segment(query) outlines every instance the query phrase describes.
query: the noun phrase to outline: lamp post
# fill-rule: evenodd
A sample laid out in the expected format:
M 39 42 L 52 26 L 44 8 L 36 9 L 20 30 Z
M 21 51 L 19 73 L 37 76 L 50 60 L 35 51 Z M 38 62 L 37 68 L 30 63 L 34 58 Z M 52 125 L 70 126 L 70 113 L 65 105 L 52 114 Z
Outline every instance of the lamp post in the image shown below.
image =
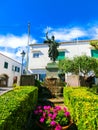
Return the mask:
M 22 59 L 22 63 L 21 70 L 21 75 L 23 75 L 23 62 L 25 55 L 26 54 L 24 50 L 21 52 Z

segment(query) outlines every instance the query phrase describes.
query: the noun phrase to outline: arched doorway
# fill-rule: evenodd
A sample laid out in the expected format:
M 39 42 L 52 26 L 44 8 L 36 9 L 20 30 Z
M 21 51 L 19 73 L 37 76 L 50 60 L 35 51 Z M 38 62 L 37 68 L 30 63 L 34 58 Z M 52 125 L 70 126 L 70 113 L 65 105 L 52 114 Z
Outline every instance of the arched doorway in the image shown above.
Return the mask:
M 0 87 L 7 87 L 8 85 L 8 77 L 9 79 L 8 75 L 4 74 L 1 74 L 0 77 Z
M 17 83 L 17 76 L 14 76 L 13 80 L 13 84 Z

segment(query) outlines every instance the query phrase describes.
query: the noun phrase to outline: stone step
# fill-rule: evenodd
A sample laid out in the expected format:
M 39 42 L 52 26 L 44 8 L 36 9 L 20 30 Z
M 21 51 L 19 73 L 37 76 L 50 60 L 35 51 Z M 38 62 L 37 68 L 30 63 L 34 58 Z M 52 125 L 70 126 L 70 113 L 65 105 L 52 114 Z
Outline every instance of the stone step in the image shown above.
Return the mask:
M 65 107 L 64 102 L 64 98 L 62 97 L 59 97 L 55 98 L 46 99 L 48 98 L 41 99 L 43 98 L 39 99 L 40 102 L 51 102 L 52 105 L 57 106 L 61 106 L 62 108 Z
M 66 107 L 64 104 L 64 98 L 52 98 L 48 100 L 54 104 L 54 106 L 60 106 L 62 108 Z
M 50 101 L 54 103 L 55 104 L 64 104 L 64 98 L 50 98 L 52 99 L 47 99 Z

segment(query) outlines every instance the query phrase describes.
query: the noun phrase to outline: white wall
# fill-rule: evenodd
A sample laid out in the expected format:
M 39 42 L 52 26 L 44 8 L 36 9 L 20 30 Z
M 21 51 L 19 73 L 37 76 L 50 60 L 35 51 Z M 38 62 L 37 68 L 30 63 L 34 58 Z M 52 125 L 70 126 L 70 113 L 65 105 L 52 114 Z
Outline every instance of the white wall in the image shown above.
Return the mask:
M 33 69 L 32 68 L 34 69 L 39 68 L 37 69 L 42 69 L 46 67 L 47 63 L 51 61 L 50 60 L 48 56 L 48 46 L 46 45 L 38 45 L 40 46 L 35 45 L 35 47 L 34 45 L 32 50 L 32 48 L 30 49 L 29 62 L 29 69 Z M 33 58 L 33 52 L 36 52 L 34 51 L 41 53 L 40 54 L 39 58 Z M 39 51 L 40 51 L 41 52 L 39 52 Z
M 13 82 L 13 78 L 16 76 L 17 76 L 17 80 L 18 80 L 17 84 L 21 83 L 20 82 L 21 68 L 21 63 L 18 62 L 0 53 L 0 76 L 1 74 L 5 74 L 9 77 L 8 80 L 8 86 L 12 86 Z M 16 66 L 20 68 L 20 72 L 12 71 L 12 65 Z M 7 62 L 8 64 L 8 68 L 6 68 L 8 69 L 4 68 L 4 62 Z
M 65 44 L 61 44 L 60 48 L 63 48 L 61 49 L 65 48 L 66 49 L 65 52 L 65 57 L 67 57 L 71 58 L 75 56 L 79 56 L 85 54 L 89 56 L 91 56 L 90 44 L 89 46 L 88 42 L 83 43 L 79 42 L 80 43 L 75 43 Z
M 48 56 L 48 49 L 49 49 L 48 45 L 44 44 L 34 44 L 36 45 L 32 45 L 30 50 L 29 63 L 29 69 L 31 70 L 35 70 L 37 71 L 38 69 L 42 70 L 40 69 L 45 69 L 45 68 L 47 64 L 47 63 L 51 62 L 49 57 Z M 67 57 L 72 58 L 72 57 L 81 55 L 85 54 L 89 56 L 91 56 L 91 52 L 90 45 L 88 41 L 78 41 L 80 42 L 76 42 L 72 43 L 74 42 L 68 42 L 70 43 L 67 42 L 61 43 L 58 49 L 59 51 L 61 50 L 65 51 L 65 57 Z M 40 50 L 40 54 L 41 54 L 39 58 L 33 58 L 33 52 L 39 52 Z

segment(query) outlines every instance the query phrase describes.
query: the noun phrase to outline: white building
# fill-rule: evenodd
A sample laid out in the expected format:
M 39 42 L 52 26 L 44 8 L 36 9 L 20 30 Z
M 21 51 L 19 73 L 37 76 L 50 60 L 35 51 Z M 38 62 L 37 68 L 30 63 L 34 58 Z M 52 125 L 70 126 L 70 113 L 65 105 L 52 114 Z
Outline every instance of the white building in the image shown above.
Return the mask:
M 29 70 L 33 73 L 31 74 L 35 74 L 40 78 L 38 79 L 42 79 L 45 76 L 46 72 L 46 68 L 45 70 L 47 63 L 51 62 L 49 57 L 48 56 L 48 50 L 49 48 L 47 44 L 45 43 L 42 44 L 31 44 L 30 47 L 29 63 L 28 66 Z M 59 51 L 59 55 L 57 59 L 57 61 L 61 59 L 67 58 L 65 57 L 71 58 L 75 56 L 79 56 L 85 54 L 89 56 L 98 57 L 98 51 L 94 50 L 92 50 L 92 48 L 90 44 L 90 40 L 80 40 L 82 41 L 66 42 L 62 42 L 59 47 L 58 49 Z
M 13 84 L 13 83 L 17 83 L 17 86 L 20 82 L 21 68 L 21 63 L 18 62 L 0 53 L 0 86 L 3 87 L 3 86 L 6 87 L 14 85 Z

